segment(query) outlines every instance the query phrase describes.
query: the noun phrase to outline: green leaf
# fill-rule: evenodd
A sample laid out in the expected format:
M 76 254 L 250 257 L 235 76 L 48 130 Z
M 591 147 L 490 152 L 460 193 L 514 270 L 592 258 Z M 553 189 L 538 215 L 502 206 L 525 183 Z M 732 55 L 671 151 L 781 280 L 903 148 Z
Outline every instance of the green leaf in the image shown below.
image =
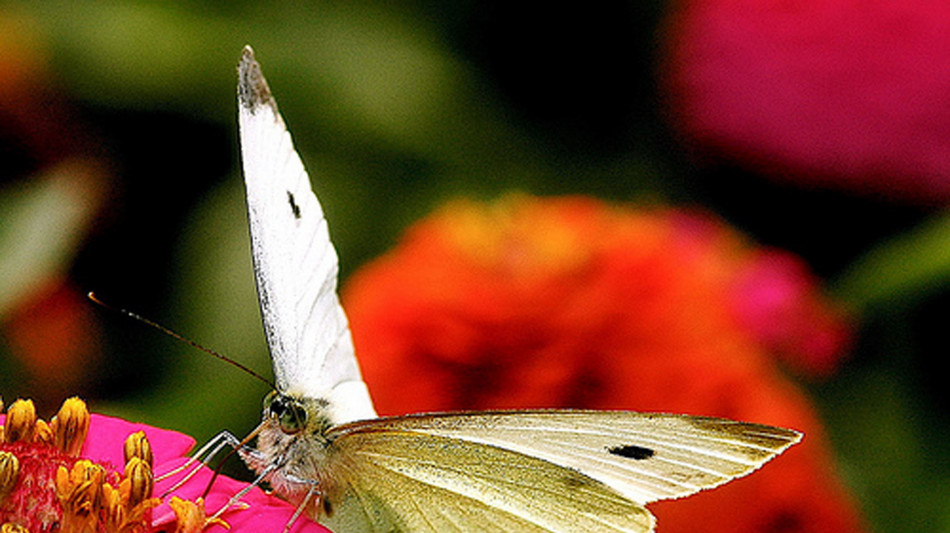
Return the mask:
M 834 290 L 840 298 L 859 310 L 890 304 L 894 304 L 916 300 L 945 286 L 950 278 L 950 210 L 936 216 L 910 232 L 880 244 L 856 261 L 834 284 Z

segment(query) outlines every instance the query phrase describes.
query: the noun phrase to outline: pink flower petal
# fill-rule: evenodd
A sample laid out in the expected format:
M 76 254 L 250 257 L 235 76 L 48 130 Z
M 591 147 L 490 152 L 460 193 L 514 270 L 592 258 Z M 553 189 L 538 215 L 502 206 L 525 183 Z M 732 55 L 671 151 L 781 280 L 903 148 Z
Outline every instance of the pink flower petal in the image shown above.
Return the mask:
M 237 533 L 241 531 L 282 531 L 296 509 L 294 506 L 255 487 L 240 500 L 250 506 L 244 510 L 237 507 L 224 513 L 221 518 L 231 525 L 231 533 Z M 205 499 L 206 510 L 210 515 L 227 503 L 232 496 L 246 487 L 247 483 L 219 475 Z M 184 486 L 174 491 L 173 495 L 193 501 L 202 495 L 212 476 L 212 470 L 203 466 Z M 324 533 L 330 531 L 303 515 L 296 520 L 290 533 Z M 173 522 L 175 518 L 167 502 L 153 510 L 154 525 L 158 527 Z M 156 483 L 155 494 L 160 495 L 180 478 L 180 474 Z M 184 460 L 180 458 L 157 466 L 155 470 L 156 475 L 169 471 L 182 464 Z M 220 532 L 227 531 L 219 526 L 213 526 L 205 531 Z
M 130 422 L 117 418 L 92 413 L 88 436 L 81 453 L 82 457 L 119 468 L 124 464 L 124 442 L 128 436 L 140 430 L 144 430 L 152 448 L 156 464 L 185 456 L 194 446 L 195 440 L 189 436 L 174 431 L 157 428 L 144 424 Z
M 836 370 L 841 358 L 851 344 L 850 326 L 842 310 L 838 309 L 815 289 L 817 281 L 800 258 L 779 250 L 761 250 L 751 256 L 737 272 L 732 287 L 732 307 L 738 321 L 765 346 L 797 368 L 816 377 L 828 376 Z

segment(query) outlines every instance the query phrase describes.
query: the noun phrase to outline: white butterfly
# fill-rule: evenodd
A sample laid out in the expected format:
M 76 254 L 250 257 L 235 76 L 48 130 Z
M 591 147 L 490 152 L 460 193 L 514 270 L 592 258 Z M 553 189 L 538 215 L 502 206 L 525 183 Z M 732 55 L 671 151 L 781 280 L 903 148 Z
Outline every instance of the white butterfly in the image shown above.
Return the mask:
M 324 215 L 252 50 L 246 46 L 240 63 L 238 91 L 240 134 L 255 271 L 266 335 L 273 358 L 277 389 L 265 399 L 263 420 L 257 430 L 257 448 L 242 447 L 241 457 L 282 496 L 336 532 L 432 532 L 453 531 L 546 532 L 650 532 L 655 522 L 645 503 L 688 495 L 749 473 L 801 439 L 799 432 L 768 426 L 684 415 L 564 410 L 440 413 L 378 418 L 357 364 L 346 318 L 336 295 L 338 260 L 330 240 Z

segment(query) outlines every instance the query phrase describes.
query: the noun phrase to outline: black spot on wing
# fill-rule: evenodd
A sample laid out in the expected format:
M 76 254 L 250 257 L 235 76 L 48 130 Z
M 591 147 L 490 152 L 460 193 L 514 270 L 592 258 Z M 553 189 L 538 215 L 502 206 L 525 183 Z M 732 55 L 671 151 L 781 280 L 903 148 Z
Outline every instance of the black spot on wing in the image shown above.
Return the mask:
M 624 445 L 607 448 L 608 452 L 612 454 L 636 460 L 643 460 L 651 458 L 655 455 L 655 451 L 651 449 L 634 445 Z
M 289 204 L 294 216 L 297 220 L 301 218 L 301 212 L 300 208 L 297 204 L 293 195 L 290 191 L 287 191 L 288 198 Z

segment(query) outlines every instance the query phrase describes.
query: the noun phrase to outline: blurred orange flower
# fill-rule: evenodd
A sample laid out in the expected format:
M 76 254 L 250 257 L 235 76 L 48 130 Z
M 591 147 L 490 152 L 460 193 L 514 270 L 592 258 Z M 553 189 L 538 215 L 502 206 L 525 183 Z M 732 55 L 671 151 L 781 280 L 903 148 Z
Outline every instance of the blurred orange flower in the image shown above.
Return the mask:
M 32 294 L 30 300 L 15 308 L 9 319 L 0 323 L 3 334 L 6 338 L 11 352 L 26 369 L 30 385 L 41 398 L 60 398 L 68 387 L 78 388 L 89 380 L 89 374 L 94 371 L 100 348 L 98 338 L 98 324 L 89 311 L 89 302 L 83 293 L 71 283 L 56 279 Z
M 778 350 L 803 368 L 829 371 L 847 346 L 848 330 L 840 315 L 820 294 L 802 262 L 784 253 L 755 248 L 711 215 L 666 208 L 642 209 L 614 206 L 583 196 L 555 199 L 513 196 L 488 205 L 465 201 L 454 202 L 411 228 L 395 250 L 358 271 L 344 288 L 343 297 L 366 380 L 382 414 L 457 409 L 556 407 L 645 410 L 719 416 L 792 427 L 806 432 L 806 440 L 757 474 L 684 501 L 653 506 L 664 531 L 861 531 L 859 516 L 836 478 L 820 424 L 806 398 L 781 372 L 772 353 Z

